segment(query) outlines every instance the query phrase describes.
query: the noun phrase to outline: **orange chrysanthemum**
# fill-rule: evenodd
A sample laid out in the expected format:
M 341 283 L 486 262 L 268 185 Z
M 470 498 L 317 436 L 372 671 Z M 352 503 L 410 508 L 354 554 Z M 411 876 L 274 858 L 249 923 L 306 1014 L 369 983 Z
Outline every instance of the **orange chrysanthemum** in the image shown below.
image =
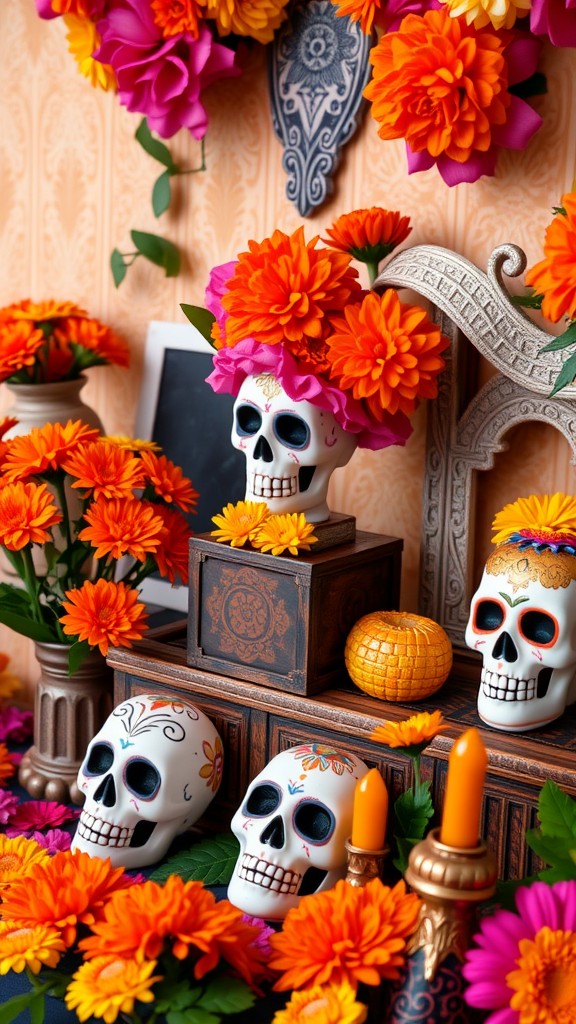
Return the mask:
M 212 536 L 222 543 L 228 543 L 233 547 L 242 547 L 254 537 L 269 515 L 268 507 L 265 502 L 240 501 L 235 504 L 229 503 L 223 508 L 221 513 L 211 517 L 218 529 L 210 531 Z
M 159 451 L 161 446 L 152 440 L 139 439 L 135 439 L 125 435 L 106 435 L 105 440 L 119 447 L 133 452 L 150 451 Z
M 249 252 L 241 253 L 221 304 L 228 315 L 226 321 L 226 344 L 231 346 L 248 337 L 267 344 L 284 344 L 304 367 L 309 366 L 313 372 L 321 372 L 327 368 L 325 339 L 331 328 L 329 316 L 342 310 L 362 294 L 355 269 L 350 266 L 351 256 L 328 249 L 316 249 L 317 237 L 306 244 L 302 226 L 289 236 L 278 230 L 261 243 L 249 242 Z
M 43 544 L 51 539 L 50 528 L 62 521 L 62 514 L 54 502 L 53 496 L 48 490 L 45 484 L 19 481 L 15 483 L 8 483 L 0 488 L 0 543 L 11 551 L 19 551 L 27 545 L 32 543 Z
M 434 398 L 437 393 L 436 376 L 446 365 L 440 354 L 449 344 L 436 325 L 431 322 L 422 308 L 401 303 L 395 291 L 390 288 L 380 297 L 373 293 L 367 294 L 362 303 L 350 306 L 344 311 L 344 318 L 334 318 L 334 332 L 328 340 L 331 378 L 341 389 L 350 389 L 354 398 L 365 401 L 374 418 L 382 421 L 386 413 L 394 414 L 399 411 L 408 415 L 412 413 L 420 398 Z
M 157 513 L 154 505 L 132 498 L 106 500 L 101 498 L 93 503 L 84 514 L 84 519 L 89 525 L 79 532 L 79 539 L 89 542 L 94 547 L 97 558 L 111 557 L 117 560 L 127 554 L 144 563 L 149 554 L 153 554 L 158 550 L 164 525 L 161 517 Z
M 312 544 L 316 543 L 318 539 L 313 533 L 314 523 L 308 523 L 304 513 L 293 513 L 271 515 L 266 518 L 257 532 L 252 538 L 253 547 L 265 553 L 269 552 L 274 555 L 281 555 L 286 552 L 296 556 L 301 551 L 309 551 Z
M 386 33 L 372 50 L 370 59 L 374 69 L 372 78 L 363 93 L 372 103 L 372 115 L 379 124 L 378 134 L 385 140 L 404 138 L 414 153 L 426 151 L 434 158 L 443 155 L 459 163 L 467 162 L 474 152 L 486 153 L 493 143 L 492 128 L 506 123 L 509 103 L 507 64 L 503 55 L 505 41 L 488 29 L 477 30 L 460 19 L 451 18 L 447 9 L 425 11 L 424 15 L 409 14 L 404 18 L 398 31 Z
M 151 7 L 155 23 L 161 31 L 165 38 L 185 32 L 189 32 L 196 40 L 199 35 L 199 29 L 203 14 L 200 8 L 204 5 L 202 0 L 180 0 L 176 3 L 172 0 L 151 0 Z
M 8 670 L 10 659 L 8 655 L 0 652 L 0 700 L 10 697 L 21 689 L 21 680 Z
M 112 895 L 101 919 L 92 926 L 93 935 L 81 941 L 80 946 L 87 958 L 109 953 L 125 958 L 156 959 L 164 949 L 169 949 L 177 959 L 185 959 L 192 948 L 202 954 L 194 965 L 194 977 L 199 980 L 216 967 L 222 957 L 250 984 L 261 974 L 264 954 L 253 944 L 259 933 L 257 928 L 244 922 L 241 913 L 226 900 L 216 901 L 215 896 L 198 881 L 185 882 L 180 876 L 171 875 L 163 886 L 151 880 Z
M 85 1022 L 94 1017 L 105 1020 L 105 1024 L 113 1024 L 121 1014 L 132 1019 L 135 1001 L 150 1003 L 155 999 L 151 987 L 163 977 L 152 973 L 157 966 L 156 961 L 140 963 L 108 955 L 104 955 L 80 966 L 74 975 L 67 989 L 65 999 L 67 1008 L 75 1011 L 79 1021 Z
M 391 211 L 377 207 L 356 210 L 338 217 L 326 232 L 329 237 L 322 241 L 336 249 L 348 253 L 358 260 L 370 264 L 377 264 L 394 250 L 411 233 L 410 218 L 402 215 L 397 211 Z
M 15 426 L 19 422 L 17 418 L 9 416 L 4 417 L 0 418 L 0 438 L 3 438 L 5 434 Z M 5 447 L 4 447 L 0 456 L 0 465 L 3 460 L 3 452 L 5 451 Z
M 545 925 L 532 938 L 521 938 L 518 947 L 517 968 L 506 975 L 506 985 L 514 991 L 509 1003 L 511 1010 L 518 1011 L 518 1022 L 545 1022 L 549 1024 L 571 1024 L 575 1019 L 576 981 L 576 935 L 573 931 L 553 930 Z
M 170 583 L 181 583 L 185 585 L 188 583 L 189 565 L 189 542 L 192 532 L 187 521 L 180 512 L 160 505 L 154 506 L 164 525 L 159 546 L 154 556 L 159 573 L 163 577 L 167 577 Z
M 2 787 L 5 782 L 14 775 L 15 769 L 15 765 L 11 755 L 5 743 L 0 741 L 0 787 Z
M 91 352 L 95 356 L 94 363 L 111 364 L 129 367 L 129 351 L 127 343 L 109 327 L 101 323 L 97 319 L 85 317 L 70 317 L 60 321 L 54 328 L 54 336 L 57 341 L 63 343 L 74 343 Z
M 44 334 L 32 323 L 20 321 L 0 322 L 0 381 L 5 381 L 24 367 L 29 367 L 34 365 L 38 351 L 44 343 Z
M 12 971 L 18 973 L 28 970 L 37 975 L 44 967 L 56 967 L 65 948 L 58 929 L 42 924 L 22 928 L 21 923 L 8 920 L 0 920 L 0 976 Z
M 5 834 L 0 834 L 0 894 L 4 900 L 6 891 L 14 882 L 18 882 L 27 877 L 33 865 L 47 863 L 50 859 L 46 849 L 42 847 L 34 840 L 19 836 L 10 839 Z
M 563 195 L 561 204 L 564 212 L 557 214 L 546 229 L 544 247 L 545 258 L 526 272 L 526 284 L 534 288 L 535 292 L 543 297 L 541 307 L 542 312 L 551 322 L 557 322 L 564 316 L 576 320 L 576 192 Z
M 77 927 L 81 923 L 91 926 L 101 913 L 106 902 L 114 892 L 130 884 L 130 880 L 124 874 L 123 868 L 112 868 L 110 861 L 92 857 L 86 853 L 65 851 L 56 853 L 44 863 L 33 865 L 28 871 L 26 877 L 14 880 L 3 897 L 2 912 L 4 918 L 28 926 L 46 924 L 58 929 L 67 948 L 75 942 Z
M 432 713 L 424 712 L 416 714 L 405 720 L 398 722 L 386 722 L 376 728 L 370 737 L 373 741 L 382 743 L 392 748 L 422 748 L 427 745 L 439 734 L 449 729 L 449 724 L 445 722 L 440 711 L 436 711 Z
M 98 579 L 95 584 L 87 580 L 81 588 L 67 591 L 62 606 L 67 613 L 59 618 L 65 634 L 88 642 L 91 647 L 99 647 L 102 654 L 106 657 L 110 646 L 130 647 L 133 642 L 141 639 L 146 629 L 147 612 L 144 604 L 138 601 L 138 591 L 128 587 L 122 582 L 115 582 Z
M 144 472 L 156 495 L 160 497 L 168 504 L 173 503 L 186 512 L 194 509 L 199 497 L 190 480 L 183 473 L 181 469 L 165 456 L 149 451 L 141 451 L 140 459 Z
M 348 17 L 353 22 L 359 22 L 362 32 L 370 35 L 375 25 L 383 25 L 384 19 L 383 0 L 331 0 L 332 4 L 337 7 L 336 16 Z
M 84 309 L 71 302 L 62 302 L 51 299 L 36 302 L 26 299 L 19 302 L 14 303 L 0 311 L 0 315 L 5 314 L 8 318 L 18 320 L 30 320 L 40 323 L 71 316 L 83 317 L 88 315 Z M 53 8 L 56 9 L 57 0 L 53 0 Z
M 108 499 L 117 498 L 132 498 L 134 490 L 144 486 L 144 476 L 140 459 L 132 456 L 129 451 L 105 440 L 99 440 L 81 446 L 64 461 L 63 470 L 75 478 L 72 487 L 84 491 L 83 497 L 102 498 Z
M 5 481 L 22 480 L 30 476 L 61 468 L 65 460 L 79 443 L 97 438 L 98 430 L 85 425 L 78 419 L 76 422 L 68 421 L 66 425 L 58 423 L 48 423 L 39 428 L 34 428 L 27 434 L 10 439 L 2 466 Z
M 200 0 L 206 8 L 206 16 L 215 19 L 219 35 L 224 36 L 233 33 L 237 35 L 250 37 L 263 44 L 271 42 L 275 33 L 286 17 L 285 8 L 289 0 Z
M 287 912 L 282 931 L 270 937 L 272 952 L 268 966 L 282 974 L 273 987 L 278 991 L 307 988 L 313 985 L 339 984 L 348 983 L 356 990 L 358 984 L 379 985 L 382 979 L 396 979 L 405 960 L 406 940 L 415 929 L 421 900 L 414 893 L 407 893 L 403 880 L 391 889 L 375 878 L 364 887 L 351 887 L 342 879 L 330 890 L 301 898 L 297 907 Z

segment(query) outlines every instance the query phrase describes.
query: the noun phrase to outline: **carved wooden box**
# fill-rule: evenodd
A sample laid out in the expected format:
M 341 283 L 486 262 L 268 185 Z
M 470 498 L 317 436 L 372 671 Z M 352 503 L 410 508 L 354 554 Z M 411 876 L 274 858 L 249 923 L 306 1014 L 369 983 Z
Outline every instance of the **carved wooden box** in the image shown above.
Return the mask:
M 402 540 L 359 531 L 353 541 L 299 557 L 280 557 L 229 547 L 204 537 L 193 538 L 190 545 L 190 593 L 187 660 L 194 667 L 298 694 L 318 693 L 347 679 L 343 656 L 347 634 L 359 617 L 373 610 L 398 609 Z

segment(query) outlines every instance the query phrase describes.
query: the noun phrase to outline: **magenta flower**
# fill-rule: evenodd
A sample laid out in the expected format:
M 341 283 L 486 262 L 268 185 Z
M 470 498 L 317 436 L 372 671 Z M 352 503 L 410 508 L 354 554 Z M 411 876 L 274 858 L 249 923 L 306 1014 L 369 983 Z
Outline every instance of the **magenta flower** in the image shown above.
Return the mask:
M 243 913 L 242 920 L 247 924 L 258 928 L 259 932 L 256 938 L 253 940 L 252 945 L 268 956 L 271 954 L 270 938 L 276 931 L 266 923 L 263 919 Z
M 50 829 L 44 833 L 35 830 L 30 837 L 46 850 L 51 855 L 55 853 L 69 850 L 71 845 L 72 837 L 69 833 L 61 829 Z
M 97 60 L 111 65 L 116 75 L 120 101 L 128 110 L 138 112 L 146 116 L 150 129 L 169 139 L 182 127 L 187 128 L 196 139 L 202 138 L 207 130 L 208 117 L 201 101 L 201 94 L 214 81 L 239 74 L 235 51 L 214 40 L 208 28 L 203 24 L 196 40 L 189 31 L 164 38 L 154 20 L 150 5 L 139 0 L 119 0 L 97 24 L 102 43 L 94 55 Z
M 549 885 L 539 881 L 516 892 L 517 913 L 501 909 L 482 921 L 479 933 L 474 936 L 476 947 L 467 951 L 463 974 L 469 985 L 464 997 L 469 1005 L 482 1009 L 496 1011 L 486 1017 L 486 1024 L 519 1024 L 522 1008 L 535 1012 L 529 1019 L 550 1022 L 564 1020 L 561 1012 L 565 1002 L 576 989 L 576 880 Z
M 530 15 L 530 29 L 536 35 L 543 35 L 548 36 L 550 40 L 555 46 L 564 47 L 576 47 L 576 0 L 533 0 Z
M 3 708 L 0 707 L 0 742 L 7 740 L 15 743 L 19 743 L 23 742 L 32 735 L 32 728 L 33 718 L 32 711 L 22 710 L 12 706 L 8 706 Z
M 80 813 L 80 809 L 73 809 L 53 801 L 46 801 L 32 800 L 20 804 L 16 811 L 11 817 L 10 826 L 6 831 L 7 835 L 12 838 L 18 835 L 27 834 L 48 828 L 53 828 L 78 817 Z
M 11 793 L 7 790 L 0 789 L 0 824 L 6 824 L 14 813 L 19 803 L 19 801 L 16 795 Z

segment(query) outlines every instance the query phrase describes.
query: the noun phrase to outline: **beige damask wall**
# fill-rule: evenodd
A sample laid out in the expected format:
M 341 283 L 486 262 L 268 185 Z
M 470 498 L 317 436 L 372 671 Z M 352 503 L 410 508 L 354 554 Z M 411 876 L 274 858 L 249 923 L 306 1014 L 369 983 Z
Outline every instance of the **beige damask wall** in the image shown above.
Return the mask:
M 67 50 L 62 21 L 42 22 L 36 15 L 34 0 L 0 0 L 0 306 L 25 297 L 71 299 L 123 332 L 131 344 L 131 370 L 94 369 L 84 393 L 111 432 L 132 433 L 139 392 L 146 326 L 152 319 L 184 322 L 180 302 L 201 303 L 210 266 L 236 256 L 250 238 L 260 239 L 277 227 L 290 232 L 302 221 L 286 197 L 281 148 L 271 129 L 264 50 L 255 48 L 242 79 L 215 86 L 207 97 L 210 125 L 206 141 L 207 171 L 178 180 L 173 208 L 156 222 L 149 201 L 158 168 L 132 138 L 140 119 L 121 108 L 114 96 L 93 90 L 79 74 Z M 376 205 L 399 210 L 412 218 L 411 243 L 433 243 L 452 248 L 483 267 L 494 246 L 510 240 L 525 249 L 530 264 L 540 258 L 543 235 L 552 208 L 573 183 L 576 159 L 576 51 L 544 48 L 541 65 L 548 78 L 548 94 L 533 100 L 545 123 L 525 153 L 501 153 L 496 177 L 448 189 L 434 170 L 408 177 L 403 143 L 381 142 L 369 114 L 344 154 L 331 200 L 306 223 L 307 236 L 322 232 L 335 216 L 355 208 Z M 356 514 L 359 528 L 404 537 L 402 604 L 405 609 L 417 609 L 424 442 L 426 410 L 421 407 L 414 420 L 414 433 L 404 449 L 357 453 L 332 486 L 332 508 Z M 527 425 L 509 438 L 510 447 L 478 487 L 479 561 L 488 539 L 491 518 L 503 503 L 530 492 L 575 488 L 567 443 L 551 428 Z M 129 271 L 125 282 L 116 291 L 108 265 L 112 248 L 129 251 L 132 228 L 162 233 L 178 244 L 184 255 L 183 272 L 173 280 L 140 259 Z M 0 626 L 0 650 L 8 652 L 30 695 L 36 670 L 30 644 Z M 199 165 L 200 146 L 182 132 L 170 144 L 174 157 L 186 168 Z M 9 402 L 0 386 L 0 415 Z

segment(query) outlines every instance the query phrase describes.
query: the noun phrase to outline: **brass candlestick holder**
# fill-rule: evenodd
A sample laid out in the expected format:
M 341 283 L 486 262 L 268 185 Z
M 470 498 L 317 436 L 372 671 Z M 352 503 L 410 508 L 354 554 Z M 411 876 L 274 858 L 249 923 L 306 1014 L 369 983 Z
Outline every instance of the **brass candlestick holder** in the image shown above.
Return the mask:
M 384 861 L 389 851 L 389 846 L 373 852 L 354 846 L 348 838 L 345 842 L 347 854 L 347 872 L 345 880 L 349 884 L 356 887 L 363 887 L 375 877 L 382 877 Z

